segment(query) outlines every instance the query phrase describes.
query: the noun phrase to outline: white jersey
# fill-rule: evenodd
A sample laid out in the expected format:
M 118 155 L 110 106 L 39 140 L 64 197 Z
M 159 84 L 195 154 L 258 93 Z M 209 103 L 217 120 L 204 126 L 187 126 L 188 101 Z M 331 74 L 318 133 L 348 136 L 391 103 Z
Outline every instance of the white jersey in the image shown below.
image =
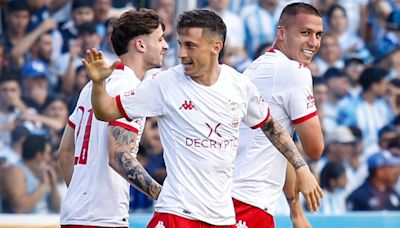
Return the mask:
M 220 74 L 216 83 L 211 86 L 200 85 L 184 74 L 182 66 L 179 65 L 162 72 L 152 80 L 145 80 L 137 89 L 121 95 L 116 98 L 121 112 L 127 119 L 136 117 L 153 116 L 159 116 L 158 123 L 161 141 L 164 149 L 164 159 L 166 164 L 167 176 L 164 182 L 163 188 L 155 206 L 155 211 L 163 213 L 169 213 L 215 225 L 235 225 L 235 215 L 231 196 L 233 169 L 238 146 L 239 128 L 241 121 L 252 127 L 257 127 L 269 118 L 269 109 L 253 84 L 234 69 L 225 65 L 220 65 Z
M 249 77 L 258 88 L 261 94 L 266 100 L 270 107 L 271 112 L 271 116 L 281 124 L 288 133 L 292 135 L 294 131 L 293 124 L 300 123 L 316 115 L 316 109 L 312 91 L 312 80 L 310 70 L 303 64 L 289 59 L 282 53 L 279 50 L 271 49 L 253 62 L 246 70 L 244 74 Z M 260 129 L 253 130 L 241 125 L 239 148 L 234 176 L 233 193 L 233 198 L 262 209 L 273 216 L 276 208 L 276 203 L 282 191 L 286 175 L 287 160 L 271 143 Z
M 89 82 L 82 90 L 75 109 L 69 118 L 69 125 L 75 129 L 75 165 L 71 181 L 64 201 L 61 210 L 61 225 L 115 226 L 128 226 L 129 196 L 129 183 L 109 166 L 108 145 L 108 125 L 120 126 L 139 134 L 137 142 L 138 143 L 144 127 L 145 118 L 139 119 L 129 122 L 123 118 L 110 122 L 105 122 L 97 120 L 94 115 L 91 102 L 91 96 L 92 82 Z M 107 80 L 106 89 L 110 95 L 115 96 L 124 91 L 137 87 L 140 82 L 131 69 L 123 65 L 119 65 L 117 68 Z M 133 152 L 136 156 L 137 149 Z

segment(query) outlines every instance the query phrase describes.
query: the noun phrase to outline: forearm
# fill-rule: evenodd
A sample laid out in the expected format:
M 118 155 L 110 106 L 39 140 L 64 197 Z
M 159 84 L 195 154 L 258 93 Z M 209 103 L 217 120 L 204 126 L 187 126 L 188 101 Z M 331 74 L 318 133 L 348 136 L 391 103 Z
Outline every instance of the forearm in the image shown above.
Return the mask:
M 70 183 L 72 176 L 74 168 L 74 164 L 75 160 L 74 155 L 75 146 L 74 137 L 74 129 L 72 128 L 68 125 L 66 125 L 60 144 L 59 151 L 58 149 L 59 159 L 59 163 L 64 180 L 67 186 L 68 187 Z
M 138 189 L 153 199 L 157 199 L 159 194 L 161 190 L 161 186 L 153 179 L 134 156 L 131 152 L 135 145 L 137 138 L 136 134 L 121 127 L 114 126 L 110 126 L 109 147 L 109 163 L 111 167 L 115 170 L 131 184 Z
M 282 126 L 270 116 L 270 120 L 261 127 L 264 133 L 271 142 L 289 162 L 297 170 L 302 167 L 307 165 L 306 163 L 297 149 L 292 139 Z
M 114 98 L 108 95 L 106 91 L 105 85 L 105 81 L 97 82 L 93 82 L 92 95 L 91 99 L 92 101 L 92 105 L 96 118 L 103 121 L 111 121 L 122 117 L 122 116 L 119 112 L 117 104 Z
M 58 213 L 60 211 L 61 205 L 61 198 L 58 190 L 56 185 L 54 185 L 51 190 L 50 193 L 50 207 L 52 211 Z
M 62 88 L 63 92 L 67 94 L 71 94 L 73 90 L 75 79 L 76 81 L 76 71 L 75 73 L 76 67 L 75 69 L 74 59 L 75 57 L 71 55 L 71 56 L 69 59 L 69 61 L 67 69 L 65 73 L 62 77 Z
M 11 58 L 16 60 L 23 56 L 31 47 L 33 44 L 42 33 L 41 29 L 39 26 L 38 28 L 34 30 L 24 37 L 19 43 L 12 48 L 11 53 Z
M 15 197 L 12 201 L 12 208 L 15 213 L 27 213 L 31 211 L 35 206 L 42 198 L 47 190 L 47 187 L 43 184 L 42 184 L 30 195 L 21 196 Z
M 143 167 L 139 162 L 129 151 L 125 150 L 120 150 L 115 153 L 114 161 L 119 164 L 117 167 L 113 166 L 114 170 L 116 168 L 118 173 L 120 173 L 129 183 L 148 196 L 154 199 L 157 199 L 160 193 L 162 186 L 156 182 Z

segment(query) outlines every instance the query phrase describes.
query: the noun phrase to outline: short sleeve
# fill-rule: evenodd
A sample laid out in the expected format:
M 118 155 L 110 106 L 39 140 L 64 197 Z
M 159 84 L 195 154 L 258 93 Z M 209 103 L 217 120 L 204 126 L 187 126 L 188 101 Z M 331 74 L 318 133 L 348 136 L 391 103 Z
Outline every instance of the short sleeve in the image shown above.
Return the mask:
M 265 122 L 267 122 L 270 116 L 270 113 L 269 108 L 265 101 L 259 93 L 255 85 L 249 81 L 248 80 L 248 84 L 247 93 L 248 94 L 247 101 L 248 101 L 247 106 L 247 112 L 243 120 L 245 124 L 253 129 L 255 129 L 262 126 Z
M 128 121 L 132 121 L 132 119 L 137 118 L 155 116 L 159 116 L 164 114 L 165 107 L 163 100 L 163 94 L 160 77 L 156 77 L 153 79 L 147 79 L 140 84 L 137 88 L 123 93 L 119 95 L 115 98 L 120 112 Z
M 286 95 L 287 100 L 284 99 L 285 105 L 285 110 L 287 110 L 293 124 L 298 124 L 303 122 L 317 115 L 317 111 L 313 94 L 312 83 L 312 78 L 309 69 L 305 67 L 300 65 L 297 69 L 291 69 L 291 72 L 288 72 L 288 76 L 292 77 L 290 83 L 284 83 L 287 85 L 281 85 L 281 87 L 286 87 L 287 97 Z

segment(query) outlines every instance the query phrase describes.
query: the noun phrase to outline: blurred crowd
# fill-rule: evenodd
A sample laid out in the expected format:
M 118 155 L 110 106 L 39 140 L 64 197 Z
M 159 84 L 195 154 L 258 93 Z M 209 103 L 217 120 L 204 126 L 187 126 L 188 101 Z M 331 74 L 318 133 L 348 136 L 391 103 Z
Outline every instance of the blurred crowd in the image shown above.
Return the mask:
M 102 50 L 109 64 L 116 58 L 110 40 L 113 18 L 118 17 L 124 11 L 143 7 L 156 9 L 166 25 L 165 36 L 170 48 L 163 63 L 165 68 L 179 64 L 175 25 L 176 16 L 184 10 L 195 8 L 206 8 L 214 11 L 222 17 L 227 26 L 227 39 L 220 61 L 242 72 L 250 62 L 269 48 L 274 39 L 279 16 L 284 6 L 295 1 L 287 0 L 191 0 L 185 1 L 163 0 L 1 0 L 0 49 L 0 213 L 58 213 L 66 188 L 57 161 L 57 149 L 65 126 L 77 100 L 80 91 L 89 79 L 80 61 L 86 49 L 96 48 Z M 309 0 L 324 16 L 324 34 L 318 55 L 309 66 L 313 76 L 314 96 L 325 138 L 325 150 L 322 158 L 317 161 L 309 160 L 310 166 L 320 182 L 325 194 L 319 213 L 328 214 L 339 214 L 354 210 L 400 210 L 400 99 L 400 0 Z M 156 118 L 148 118 L 138 154 L 138 158 L 151 175 L 161 184 L 166 176 L 166 172 Z M 152 211 L 153 201 L 131 187 L 131 211 Z M 287 213 L 283 208 L 280 213 Z

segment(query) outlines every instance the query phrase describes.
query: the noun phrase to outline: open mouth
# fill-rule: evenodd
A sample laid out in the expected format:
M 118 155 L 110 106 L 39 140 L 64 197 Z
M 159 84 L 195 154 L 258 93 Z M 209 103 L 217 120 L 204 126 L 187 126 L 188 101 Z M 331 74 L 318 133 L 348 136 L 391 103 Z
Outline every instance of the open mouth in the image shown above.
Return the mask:
M 310 57 L 312 57 L 314 53 L 314 51 L 306 49 L 302 49 L 301 52 L 307 56 Z

